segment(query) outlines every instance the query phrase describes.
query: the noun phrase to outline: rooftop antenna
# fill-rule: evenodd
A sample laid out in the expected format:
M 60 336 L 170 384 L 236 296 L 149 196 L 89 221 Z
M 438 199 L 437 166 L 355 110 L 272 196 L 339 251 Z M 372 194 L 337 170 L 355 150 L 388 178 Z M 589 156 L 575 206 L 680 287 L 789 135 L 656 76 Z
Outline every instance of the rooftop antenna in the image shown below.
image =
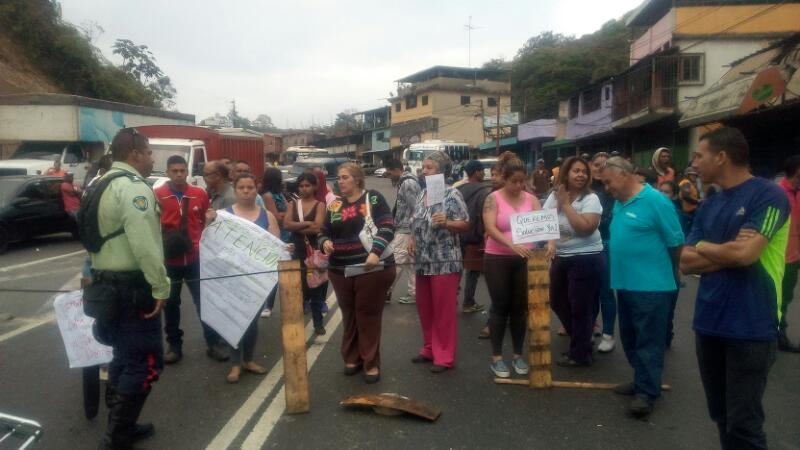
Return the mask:
M 464 24 L 464 28 L 468 30 L 468 67 L 471 68 L 471 34 L 472 30 L 480 29 L 485 27 L 480 27 L 472 25 L 472 17 L 471 14 L 468 18 L 468 24 Z

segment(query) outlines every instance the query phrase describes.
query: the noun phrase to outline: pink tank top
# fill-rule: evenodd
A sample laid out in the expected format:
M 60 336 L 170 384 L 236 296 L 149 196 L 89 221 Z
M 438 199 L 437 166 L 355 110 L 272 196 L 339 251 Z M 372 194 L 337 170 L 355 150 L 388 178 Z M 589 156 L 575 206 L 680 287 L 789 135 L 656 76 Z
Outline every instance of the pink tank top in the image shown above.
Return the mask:
M 511 235 L 510 216 L 517 213 L 528 212 L 540 209 L 541 207 L 535 197 L 530 193 L 523 191 L 525 198 L 523 204 L 516 208 L 507 202 L 499 190 L 490 194 L 494 197 L 497 208 L 496 222 L 496 226 L 501 233 L 511 241 Z M 495 255 L 516 255 L 515 252 L 505 245 L 497 241 L 490 236 L 487 236 L 485 248 L 485 253 Z M 533 242 L 528 244 L 522 244 L 527 248 L 532 249 L 536 246 Z

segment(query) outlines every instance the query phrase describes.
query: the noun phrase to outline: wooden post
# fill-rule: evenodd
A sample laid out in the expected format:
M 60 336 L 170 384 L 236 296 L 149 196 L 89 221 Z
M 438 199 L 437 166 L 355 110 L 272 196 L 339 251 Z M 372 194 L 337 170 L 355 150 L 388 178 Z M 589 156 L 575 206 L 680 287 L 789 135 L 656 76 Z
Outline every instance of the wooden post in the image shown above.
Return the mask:
M 281 325 L 286 403 L 286 412 L 290 414 L 309 412 L 310 408 L 304 320 L 300 260 L 279 261 L 279 280 L 281 316 Z
M 527 260 L 528 306 L 529 353 L 529 387 L 534 388 L 550 388 L 553 383 L 552 379 L 551 354 L 550 350 L 551 336 L 550 323 L 551 325 L 549 294 L 549 266 L 544 249 L 536 250 L 533 256 Z

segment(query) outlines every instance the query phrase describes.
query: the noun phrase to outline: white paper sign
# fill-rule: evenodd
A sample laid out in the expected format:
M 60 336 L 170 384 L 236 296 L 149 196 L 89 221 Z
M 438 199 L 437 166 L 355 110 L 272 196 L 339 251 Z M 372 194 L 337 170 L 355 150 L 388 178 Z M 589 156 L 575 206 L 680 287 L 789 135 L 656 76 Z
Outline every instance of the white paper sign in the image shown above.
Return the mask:
M 344 272 L 344 277 L 352 277 L 384 269 L 384 263 L 380 261 L 377 265 L 370 269 L 366 269 L 363 264 L 351 265 L 346 266 Z
M 70 368 L 78 368 L 104 364 L 110 362 L 113 356 L 111 347 L 99 343 L 94 337 L 92 331 L 92 326 L 95 320 L 84 314 L 82 296 L 84 291 L 73 291 L 58 296 L 54 302 L 55 313 L 59 329 L 65 346 Z
M 257 225 L 251 222 L 222 210 L 217 212 L 217 217 L 203 232 L 200 244 L 200 274 L 202 279 L 276 270 L 279 261 L 291 259 L 286 249 L 286 244 Z M 239 276 L 201 281 L 201 320 L 218 332 L 227 342 L 236 348 L 244 333 L 260 310 L 267 296 L 276 285 L 278 280 L 278 274 L 274 272 L 255 275 Z
M 426 176 L 425 179 L 427 194 L 427 202 L 428 206 L 444 203 L 445 191 L 445 180 L 443 174 L 435 174 L 437 175 Z
M 520 244 L 544 241 L 560 239 L 557 209 L 554 208 L 524 213 L 512 214 L 510 219 L 512 234 L 512 242 L 515 244 Z

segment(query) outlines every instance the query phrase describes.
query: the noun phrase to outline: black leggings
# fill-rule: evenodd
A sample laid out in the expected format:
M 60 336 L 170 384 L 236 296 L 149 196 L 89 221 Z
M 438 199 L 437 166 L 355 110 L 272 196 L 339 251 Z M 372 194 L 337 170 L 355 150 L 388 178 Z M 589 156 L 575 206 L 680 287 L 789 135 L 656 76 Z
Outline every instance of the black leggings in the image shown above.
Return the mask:
M 506 256 L 486 254 L 484 258 L 484 274 L 491 300 L 489 327 L 493 356 L 502 356 L 502 346 L 507 324 L 509 325 L 514 354 L 522 354 L 527 323 L 528 300 L 526 291 L 527 281 L 527 267 L 526 260 L 517 256 Z

